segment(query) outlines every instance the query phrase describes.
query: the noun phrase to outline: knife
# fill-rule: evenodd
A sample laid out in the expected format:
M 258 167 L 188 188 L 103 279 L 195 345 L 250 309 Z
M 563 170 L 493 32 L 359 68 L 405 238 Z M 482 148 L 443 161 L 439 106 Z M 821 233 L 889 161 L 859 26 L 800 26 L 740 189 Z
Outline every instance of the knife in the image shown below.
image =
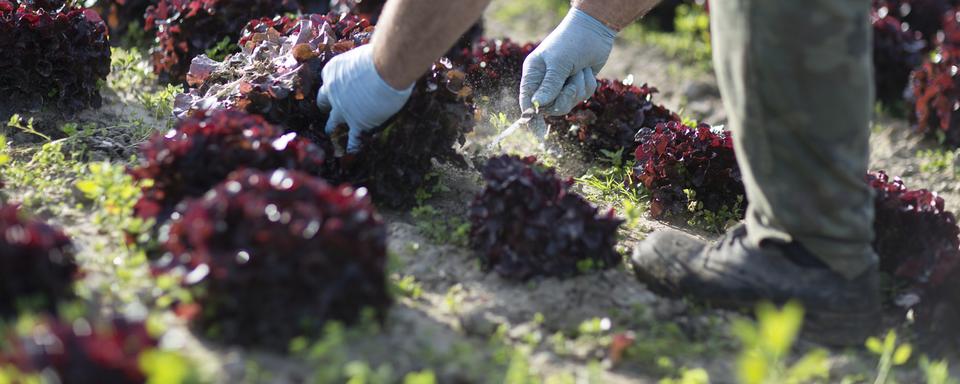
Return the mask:
M 539 140 L 543 140 L 547 133 L 547 126 L 543 117 L 536 108 L 528 108 L 522 113 L 520 118 L 495 137 L 491 143 L 487 147 L 488 150 L 495 150 L 503 140 L 513 134 L 521 127 L 525 126 L 531 129 L 531 131 Z

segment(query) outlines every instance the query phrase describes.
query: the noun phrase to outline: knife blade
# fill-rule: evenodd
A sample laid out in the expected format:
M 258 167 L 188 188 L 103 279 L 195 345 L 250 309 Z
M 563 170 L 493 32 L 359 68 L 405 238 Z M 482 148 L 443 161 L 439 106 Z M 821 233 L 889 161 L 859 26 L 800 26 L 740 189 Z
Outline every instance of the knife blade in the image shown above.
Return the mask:
M 542 115 L 534 108 L 529 108 L 522 113 L 520 118 L 513 123 L 507 128 L 495 137 L 491 143 L 487 147 L 488 150 L 495 150 L 503 140 L 515 133 L 521 127 L 529 127 L 531 131 L 537 138 L 542 140 L 547 135 L 547 125 Z

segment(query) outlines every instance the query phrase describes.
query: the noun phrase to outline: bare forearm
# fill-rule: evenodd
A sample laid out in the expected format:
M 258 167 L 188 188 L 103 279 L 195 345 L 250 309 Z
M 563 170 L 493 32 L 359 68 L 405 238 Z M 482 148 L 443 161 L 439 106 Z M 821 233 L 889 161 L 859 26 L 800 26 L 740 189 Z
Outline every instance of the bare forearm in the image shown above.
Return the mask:
M 388 0 L 373 38 L 374 62 L 378 72 L 389 85 L 396 89 L 404 89 L 412 84 L 440 57 L 448 50 L 467 29 L 480 18 L 490 0 Z
M 619 31 L 646 14 L 658 4 L 661 0 L 573 0 L 573 6 L 590 15 L 599 20 L 612 29 Z

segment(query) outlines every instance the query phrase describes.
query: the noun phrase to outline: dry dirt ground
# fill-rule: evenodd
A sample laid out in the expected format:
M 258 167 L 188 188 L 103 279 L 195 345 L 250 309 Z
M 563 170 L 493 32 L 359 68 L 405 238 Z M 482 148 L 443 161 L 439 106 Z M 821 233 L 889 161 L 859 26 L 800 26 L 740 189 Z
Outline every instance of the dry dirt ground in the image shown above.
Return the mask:
M 294 356 L 215 345 L 197 337 L 169 312 L 161 316 L 171 328 L 163 339 L 166 346 L 181 349 L 200 365 L 204 378 L 221 383 L 256 382 L 295 383 L 313 381 L 317 370 L 352 360 L 364 361 L 372 368 L 388 366 L 396 373 L 433 369 L 441 382 L 503 382 L 507 368 L 528 370 L 545 377 L 567 373 L 574 382 L 645 383 L 678 373 L 678 368 L 705 368 L 714 383 L 734 383 L 734 366 L 737 343 L 728 330 L 730 321 L 744 315 L 706 308 L 691 300 L 658 298 L 635 280 L 626 266 L 564 280 L 544 279 L 518 284 L 481 271 L 471 249 L 423 228 L 424 219 L 407 212 L 382 212 L 388 225 L 395 278 L 412 277 L 420 286 L 420 294 L 400 296 L 382 327 L 346 335 L 335 353 L 314 357 Z M 655 47 L 621 40 L 601 77 L 622 78 L 633 75 L 638 83 L 648 82 L 661 90 L 658 100 L 672 110 L 684 111 L 684 115 L 718 126 L 725 120 L 714 76 L 707 71 L 687 68 Z M 102 312 L 153 312 L 157 309 L 144 308 L 156 287 L 143 268 L 121 280 L 112 274 L 123 260 L 106 260 L 101 256 L 119 245 L 91 220 L 89 210 L 78 206 L 38 213 L 64 228 L 79 244 L 82 262 L 91 272 L 84 285 Z M 917 151 L 936 146 L 910 131 L 905 119 L 880 118 L 871 141 L 873 167 L 901 176 L 913 187 L 927 186 L 942 192 L 952 210 L 960 209 L 960 191 L 952 170 L 921 172 Z M 116 122 L 141 115 L 149 125 L 164 126 L 130 98 L 107 91 L 107 105 L 99 111 L 85 113 L 78 118 L 107 128 L 109 139 L 90 139 L 86 144 L 97 149 L 92 160 L 111 159 L 122 162 L 134 154 L 133 144 L 141 139 Z M 446 187 L 426 202 L 438 211 L 431 219 L 459 223 L 466 219 L 467 206 L 482 185 L 476 170 L 442 167 L 440 185 Z M 497 12 L 510 2 L 497 0 L 488 14 L 488 36 L 508 36 L 521 41 L 541 39 L 557 20 L 556 15 L 529 15 L 520 20 L 497 20 Z M 833 351 L 833 382 L 847 374 L 864 373 L 863 380 L 872 380 L 876 360 L 863 350 Z M 624 230 L 620 247 L 626 255 L 650 231 L 673 225 L 641 218 L 639 224 Z M 630 333 L 635 337 L 633 352 L 619 361 L 612 360 L 607 345 L 615 335 Z M 560 173 L 577 178 L 590 166 L 573 158 L 560 161 Z M 916 369 L 906 368 L 899 372 L 901 383 L 921 382 Z M 521 141 L 513 144 L 512 151 L 538 152 L 537 146 Z M 31 192 L 13 186 L 8 192 L 12 200 L 22 199 Z M 683 229 L 709 240 L 717 235 L 679 225 Z M 510 359 L 511 351 L 518 348 L 528 352 L 523 359 Z M 13 137 L 17 146 L 30 146 L 28 137 Z M 802 340 L 798 349 L 802 351 L 814 347 Z M 131 302 L 105 298 L 131 296 Z M 585 329 L 583 324 L 596 324 L 600 329 Z M 65 186 L 76 180 L 64 179 Z M 669 367 L 662 357 L 670 357 Z

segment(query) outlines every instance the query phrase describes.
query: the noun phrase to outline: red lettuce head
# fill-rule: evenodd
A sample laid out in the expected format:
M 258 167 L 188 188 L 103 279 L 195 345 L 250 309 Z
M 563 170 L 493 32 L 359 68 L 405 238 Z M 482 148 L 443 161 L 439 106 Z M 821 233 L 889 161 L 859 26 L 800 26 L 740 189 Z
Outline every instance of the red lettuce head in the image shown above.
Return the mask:
M 955 147 L 960 145 L 960 111 L 956 107 L 960 102 L 960 87 L 958 87 L 960 62 L 960 9 L 948 12 L 944 17 L 944 36 L 939 50 L 932 59 L 927 61 L 913 72 L 911 83 L 915 105 L 914 117 L 918 131 L 930 134 L 946 144 Z
M 885 103 L 898 102 L 904 99 L 909 81 L 910 73 L 921 64 L 926 45 L 918 33 L 912 30 L 909 25 L 885 12 L 874 11 L 871 16 L 873 28 L 873 61 L 875 69 L 875 76 L 877 98 Z
M 688 190 L 694 192 L 696 198 L 706 210 L 717 212 L 724 208 L 733 209 L 739 206 L 742 210 L 738 214 L 742 217 L 746 204 L 737 204 L 743 201 L 745 192 L 740 171 L 737 163 L 730 132 L 714 130 L 709 125 L 701 124 L 696 127 L 690 127 L 676 121 L 658 124 L 654 129 L 645 128 L 637 135 L 641 143 L 635 152 L 636 166 L 633 178 L 651 192 L 651 215 L 657 218 L 686 211 L 689 205 Z
M 575 145 L 589 158 L 604 158 L 603 152 L 622 152 L 624 159 L 631 157 L 637 145 L 638 133 L 645 128 L 655 128 L 658 124 L 674 121 L 680 121 L 680 117 L 662 106 L 653 103 L 653 96 L 658 90 L 645 84 L 639 87 L 612 80 L 601 79 L 596 93 L 589 99 L 579 104 L 567 116 L 547 118 L 547 122 L 559 140 Z
M 41 222 L 27 219 L 21 215 L 17 206 L 0 204 L 0 319 L 14 317 L 20 309 L 39 309 L 52 313 L 56 311 L 57 304 L 73 297 L 73 284 L 79 275 L 70 239 L 61 231 Z
M 390 303 L 385 274 L 387 230 L 363 189 L 355 190 L 347 186 L 333 187 L 320 180 L 296 171 L 277 170 L 268 172 L 248 170 L 235 173 L 200 199 L 190 202 L 161 235 L 167 255 L 156 264 L 157 273 L 180 268 L 188 271 L 183 283 L 194 288 L 196 302 L 201 308 L 193 323 L 209 336 L 232 344 L 265 346 L 284 350 L 291 338 L 320 332 L 324 323 L 333 320 L 352 323 L 362 318 L 363 310 L 369 308 L 382 316 Z
M 229 109 L 241 110 L 262 116 L 271 122 L 304 133 L 324 130 L 325 115 L 316 105 L 316 95 L 321 83 L 320 71 L 334 56 L 369 42 L 373 28 L 367 21 L 355 16 L 331 13 L 323 15 L 305 15 L 298 18 L 278 17 L 252 20 L 243 29 L 240 39 L 241 51 L 222 62 L 217 62 L 202 55 L 194 59 L 186 78 L 191 87 L 188 92 L 177 96 L 173 110 L 178 117 L 185 118 L 199 111 Z
M 599 213 L 597 208 L 570 190 L 572 180 L 560 180 L 553 169 L 540 166 L 534 157 L 521 158 L 512 156 L 490 158 L 482 171 L 486 184 L 484 190 L 476 196 L 470 207 L 471 233 L 471 245 L 478 250 L 483 269 L 492 269 L 505 278 L 522 280 L 537 276 L 567 277 L 581 273 L 586 268 L 608 268 L 618 265 L 623 257 L 615 250 L 618 228 L 623 221 L 615 217 L 612 210 L 604 214 Z
M 225 39 L 231 42 L 238 38 L 243 27 L 249 20 L 262 17 L 271 17 L 290 12 L 296 12 L 298 6 L 295 0 L 254 0 L 248 1 L 226 0 L 159 0 L 156 4 L 149 6 L 146 11 L 145 28 L 154 33 L 157 45 L 152 49 L 151 54 L 154 70 L 162 82 L 173 83 L 184 83 L 193 58 L 202 54 Z
M 469 83 L 480 96 L 497 96 L 502 90 L 516 96 L 519 89 L 522 73 L 523 64 L 527 56 L 535 49 L 537 44 L 533 43 L 519 44 L 507 38 L 500 40 L 481 39 L 470 47 L 463 49 L 458 62 L 461 61 Z M 516 97 L 508 98 L 515 103 Z
M 120 40 L 135 30 L 142 30 L 144 26 L 146 10 L 155 0 L 98 0 L 93 7 L 103 18 L 109 28 L 112 44 L 117 46 Z
M 960 229 L 953 214 L 945 210 L 943 197 L 926 189 L 914 190 L 908 189 L 900 178 L 891 178 L 885 173 L 881 171 L 867 174 L 867 181 L 876 192 L 876 217 L 874 226 L 876 233 L 875 247 L 881 259 L 880 269 L 897 278 L 905 286 L 916 288 L 931 288 L 944 284 L 948 275 L 960 265 Z
M 172 130 L 156 135 L 141 147 L 141 160 L 138 166 L 129 171 L 137 181 L 152 180 L 144 187 L 142 196 L 136 207 L 137 216 L 148 218 L 156 218 L 158 222 L 165 221 L 179 203 L 186 198 L 201 196 L 235 170 L 246 169 L 272 170 L 279 168 L 299 170 L 316 175 L 321 173 L 324 160 L 324 152 L 308 140 L 300 137 L 295 133 L 285 133 L 258 116 L 237 111 L 224 110 L 212 112 L 202 112 L 182 121 Z
M 69 115 L 88 108 L 100 107 L 102 102 L 100 87 L 110 71 L 110 51 L 106 26 L 94 11 L 80 8 L 62 7 L 62 2 L 57 4 L 42 2 L 18 6 L 6 0 L 0 0 L 0 62 L 0 118 L 6 118 L 15 113 L 34 112 L 45 110 Z
M 52 319 L 43 319 L 32 326 L 27 334 L 8 334 L 4 343 L 0 343 L 0 367 L 11 366 L 22 374 L 47 376 L 52 374 L 63 383 L 91 383 L 132 384 L 143 383 L 148 379 L 140 367 L 140 358 L 144 353 L 157 347 L 158 341 L 151 336 L 143 323 L 118 320 L 109 323 L 93 324 L 82 318 L 69 322 Z

